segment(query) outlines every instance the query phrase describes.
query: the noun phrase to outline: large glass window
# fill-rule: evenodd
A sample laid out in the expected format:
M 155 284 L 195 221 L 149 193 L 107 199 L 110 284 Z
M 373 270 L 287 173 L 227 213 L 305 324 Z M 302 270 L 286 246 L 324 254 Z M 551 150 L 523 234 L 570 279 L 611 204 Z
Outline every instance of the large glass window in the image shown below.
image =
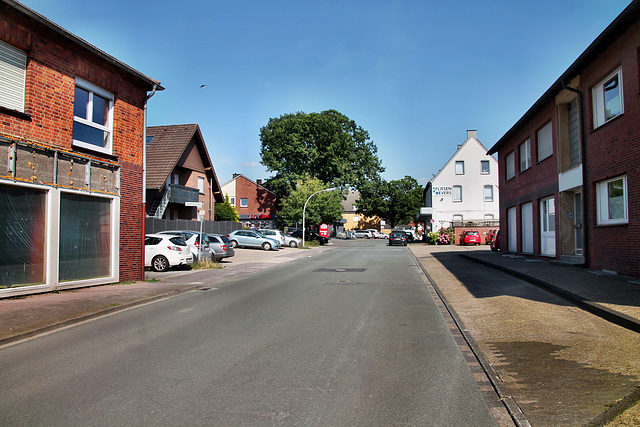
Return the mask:
M 598 224 L 623 224 L 628 222 L 627 187 L 627 181 L 626 176 L 616 178 L 601 182 L 596 184 L 597 196 L 597 218 Z
M 74 103 L 73 143 L 75 145 L 106 153 L 111 154 L 113 103 L 114 98 L 112 94 L 97 86 L 80 78 L 76 78 L 76 83 Z
M 100 277 L 107 277 L 111 275 L 111 200 L 107 199 L 67 193 L 62 193 L 60 203 L 60 216 L 59 275 L 60 281 L 67 281 L 88 279 Z
M 612 119 L 623 113 L 622 71 L 619 69 L 606 78 L 592 90 L 594 117 L 594 127 L 598 127 Z
M 531 166 L 531 157 L 530 140 L 528 139 L 519 146 L 520 163 L 520 172 L 529 169 Z
M 45 254 L 46 192 L 22 187 L 0 185 L 0 238 L 2 242 L 0 246 L 0 288 L 8 288 L 16 286 L 35 285 L 45 283 Z
M 508 180 L 515 177 L 515 156 L 513 152 L 512 152 L 507 155 L 505 160 L 506 166 L 506 180 Z

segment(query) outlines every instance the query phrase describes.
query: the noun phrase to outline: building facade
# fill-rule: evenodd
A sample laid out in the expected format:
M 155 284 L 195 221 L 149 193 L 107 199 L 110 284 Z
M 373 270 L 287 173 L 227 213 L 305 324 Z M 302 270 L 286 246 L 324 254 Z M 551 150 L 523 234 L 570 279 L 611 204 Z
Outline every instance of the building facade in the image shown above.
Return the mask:
M 254 226 L 258 228 L 276 228 L 277 198 L 274 193 L 262 186 L 262 180 L 253 181 L 241 174 L 233 174 L 233 178 L 229 181 L 222 185 L 222 189 L 223 199 L 228 197 L 231 205 L 234 206 L 239 215 L 239 219 L 242 224 L 248 227 Z
M 476 228 L 481 227 L 494 228 L 498 226 L 499 218 L 498 163 L 494 157 L 487 154 L 487 150 L 477 138 L 477 131 L 469 130 L 465 141 L 443 167 L 426 185 L 423 193 L 425 205 L 417 216 L 417 222 L 425 224 L 426 231 L 437 231 L 442 228 L 470 226 Z
M 147 127 L 147 173 L 146 177 L 147 205 L 147 216 L 161 219 L 214 220 L 215 203 L 225 202 L 221 189 L 198 124 L 186 124 L 184 125 L 157 126 Z
M 144 277 L 144 221 L 143 190 L 145 109 L 149 97 L 162 88 L 159 83 L 124 64 L 19 3 L 0 0 L 0 150 L 5 160 L 0 168 L 0 297 L 140 279 Z
M 639 57 L 640 37 L 640 2 L 634 0 L 616 19 L 580 56 L 509 131 L 488 151 L 499 155 L 501 172 L 500 179 L 502 229 L 501 242 L 502 250 L 542 257 L 633 276 L 640 276 L 640 252 L 636 238 L 640 233 L 640 192 L 639 145 L 640 111 L 636 96 L 640 89 Z

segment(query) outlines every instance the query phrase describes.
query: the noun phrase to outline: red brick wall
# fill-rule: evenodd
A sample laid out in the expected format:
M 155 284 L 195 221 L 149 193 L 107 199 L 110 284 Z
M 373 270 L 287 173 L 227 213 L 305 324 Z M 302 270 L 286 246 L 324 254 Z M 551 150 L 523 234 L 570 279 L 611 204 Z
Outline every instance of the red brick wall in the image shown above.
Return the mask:
M 146 91 L 145 82 L 92 54 L 43 26 L 17 13 L 3 4 L 0 8 L 0 39 L 27 52 L 25 114 L 17 114 L 0 108 L 0 133 L 73 151 L 72 138 L 75 77 L 80 77 L 96 84 L 115 94 L 112 157 L 106 156 L 108 160 L 116 160 L 121 166 L 121 227 L 120 280 L 138 280 L 143 278 L 142 257 L 143 234 L 142 183 L 143 141 L 143 108 Z M 85 151 L 80 154 L 101 159 L 106 157 L 100 154 Z
M 586 170 L 587 180 L 586 193 L 588 207 L 586 219 L 588 227 L 588 244 L 590 267 L 594 269 L 605 269 L 640 278 L 640 167 L 640 121 L 638 51 L 640 44 L 640 24 L 636 23 L 625 34 L 621 34 L 616 42 L 612 43 L 581 75 L 581 89 L 585 96 Z M 624 225 L 597 225 L 596 210 L 596 183 L 616 176 L 627 175 L 628 205 L 629 223 Z M 591 90 L 618 67 L 622 67 L 623 85 L 624 113 L 596 129 L 593 123 L 593 108 Z
M 276 210 L 276 196 L 262 187 L 251 181 L 243 176 L 236 177 L 236 209 L 239 215 L 271 215 L 271 219 L 275 220 Z M 248 206 L 243 208 L 241 205 L 241 198 L 248 198 Z

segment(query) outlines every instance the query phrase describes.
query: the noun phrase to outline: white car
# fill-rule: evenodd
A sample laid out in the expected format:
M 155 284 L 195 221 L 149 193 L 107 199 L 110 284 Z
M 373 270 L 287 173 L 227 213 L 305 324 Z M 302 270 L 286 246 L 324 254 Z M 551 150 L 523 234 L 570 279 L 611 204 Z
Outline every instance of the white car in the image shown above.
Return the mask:
M 356 239 L 357 238 L 364 238 L 368 239 L 373 238 L 373 235 L 370 230 L 354 230 Z
M 188 230 L 169 230 L 156 233 L 158 234 L 180 236 L 188 245 L 194 260 L 203 260 L 210 259 L 212 254 L 210 247 L 210 242 L 208 236 L 204 233 L 200 234 L 199 232 Z
M 368 231 L 372 233 L 373 238 L 377 239 L 379 238 L 383 238 L 383 235 L 378 230 L 374 229 L 369 229 L 365 230 Z
M 187 244 L 181 237 L 172 235 L 154 234 L 149 234 L 145 236 L 145 267 L 149 267 L 158 272 L 166 271 L 170 267 L 179 267 L 189 265 L 193 263 L 193 257 Z
M 287 235 L 283 234 L 280 230 L 266 229 L 261 229 L 258 231 L 268 238 L 274 239 L 279 241 L 282 247 L 297 247 L 301 244 L 301 240 L 297 238 Z

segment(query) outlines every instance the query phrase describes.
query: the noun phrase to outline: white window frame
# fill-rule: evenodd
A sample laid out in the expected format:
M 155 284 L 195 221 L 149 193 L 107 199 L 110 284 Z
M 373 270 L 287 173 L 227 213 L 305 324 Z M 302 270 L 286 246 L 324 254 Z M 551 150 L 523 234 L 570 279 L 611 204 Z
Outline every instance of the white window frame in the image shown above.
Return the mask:
M 485 185 L 484 188 L 483 193 L 484 201 L 487 202 L 493 202 L 493 185 Z
M 530 139 L 525 140 L 519 147 L 520 167 L 520 172 L 523 172 L 531 167 L 531 156 Z
M 539 162 L 553 155 L 553 141 L 552 122 L 550 121 L 544 126 L 537 130 L 536 134 L 537 150 L 537 161 Z
M 484 175 L 489 175 L 490 173 L 491 168 L 490 165 L 490 161 L 486 160 L 482 160 L 481 163 L 481 174 Z M 485 164 L 486 166 L 486 172 L 485 169 Z
M 240 207 L 248 207 L 248 198 L 240 198 Z
M 27 53 L 7 43 L 0 41 L 0 106 L 12 110 L 18 111 L 24 113 L 24 107 L 26 84 Z
M 455 164 L 455 174 L 458 175 L 463 175 L 465 174 L 465 170 L 464 161 L 456 161 Z
M 235 207 L 235 197 L 229 197 L 229 204 L 234 207 Z
M 462 186 L 458 185 L 454 185 L 452 188 L 452 198 L 453 202 L 462 202 Z M 455 193 L 458 192 L 458 194 Z
M 509 180 L 515 177 L 515 156 L 514 152 L 510 152 L 505 158 L 506 180 Z
M 624 113 L 624 99 L 622 71 L 620 67 L 618 69 L 609 75 L 596 86 L 592 90 L 592 97 L 594 124 L 594 128 L 599 127 L 613 119 Z M 610 116 L 608 116 L 606 112 L 607 108 L 605 87 L 617 77 L 618 83 L 618 96 L 609 102 L 609 104 L 614 104 L 618 112 Z
M 199 192 L 200 194 L 204 194 L 204 185 L 205 181 L 204 177 L 197 177 L 198 184 L 197 182 Z
M 596 183 L 597 221 L 598 225 L 609 225 L 628 224 L 628 203 L 627 176 L 624 175 Z M 622 202 L 622 217 L 610 218 L 610 209 L 609 184 L 616 181 L 622 181 L 623 187 L 623 195 L 621 197 L 620 202 Z
M 94 94 L 101 96 L 109 101 L 107 119 L 107 123 L 103 125 L 93 122 L 92 117 L 85 118 L 74 115 L 74 121 L 107 133 L 108 135 L 105 142 L 105 146 L 101 147 L 84 141 L 73 139 L 73 145 L 90 150 L 112 155 L 113 124 L 114 102 L 114 95 L 110 92 L 94 84 L 79 77 L 75 78 L 75 86 L 89 92 L 89 103 L 87 107 L 87 114 L 91 116 L 93 112 L 92 103 Z

